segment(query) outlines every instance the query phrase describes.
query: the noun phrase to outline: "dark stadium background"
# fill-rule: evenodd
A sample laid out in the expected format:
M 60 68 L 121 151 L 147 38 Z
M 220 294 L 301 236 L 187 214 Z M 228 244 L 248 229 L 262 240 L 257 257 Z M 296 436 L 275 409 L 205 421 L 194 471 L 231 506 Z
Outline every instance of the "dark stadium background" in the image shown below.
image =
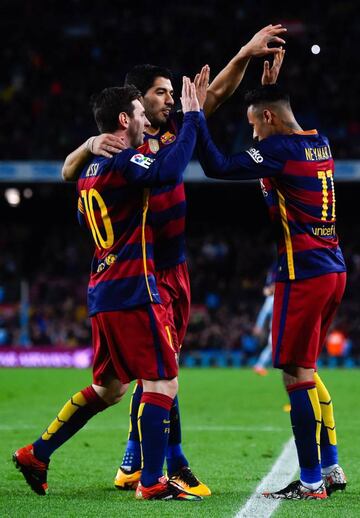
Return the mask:
M 144 2 L 89 2 L 75 0 L 66 2 L 2 1 L 0 23 L 3 43 L 0 53 L 2 66 L 0 85 L 0 160 L 63 160 L 68 153 L 96 131 L 89 108 L 90 95 L 106 86 L 122 83 L 127 70 L 137 63 L 149 62 L 168 66 L 173 72 L 177 97 L 182 73 L 192 75 L 207 62 L 214 76 L 255 32 L 268 23 L 282 23 L 288 27 L 285 62 L 281 74 L 281 83 L 291 90 L 294 110 L 300 123 L 306 128 L 315 127 L 330 137 L 335 159 L 360 160 L 359 82 L 357 42 L 360 34 L 356 2 L 313 2 L 284 6 L 276 2 L 228 2 L 208 1 L 155 4 Z M 12 183 L 10 179 L 0 185 L 0 248 L 0 336 L 6 337 L 1 345 L 17 346 L 20 341 L 19 311 L 20 279 L 26 279 L 30 288 L 30 345 L 84 346 L 90 344 L 90 332 L 84 309 L 87 277 L 92 245 L 76 224 L 76 188 L 60 183 Z M 267 269 L 273 257 L 272 238 L 265 206 L 257 183 L 243 185 L 187 183 L 188 209 L 187 231 L 194 306 L 193 317 L 186 344 L 188 350 L 236 350 L 242 348 L 244 337 L 251 335 L 254 320 L 262 302 L 262 288 Z M 351 361 L 360 362 L 360 297 L 360 229 L 358 213 L 360 184 L 356 182 L 337 183 L 337 227 L 349 268 L 349 284 L 336 325 L 352 343 Z M 242 99 L 244 92 L 259 82 L 263 60 L 253 60 L 238 91 L 212 118 L 210 126 L 216 142 L 226 151 L 233 152 L 249 144 L 251 135 L 245 120 Z M 3 195 L 8 187 L 32 189 L 32 198 L 23 198 L 18 207 L 10 207 Z M 320 45 L 320 55 L 311 54 L 312 44 Z

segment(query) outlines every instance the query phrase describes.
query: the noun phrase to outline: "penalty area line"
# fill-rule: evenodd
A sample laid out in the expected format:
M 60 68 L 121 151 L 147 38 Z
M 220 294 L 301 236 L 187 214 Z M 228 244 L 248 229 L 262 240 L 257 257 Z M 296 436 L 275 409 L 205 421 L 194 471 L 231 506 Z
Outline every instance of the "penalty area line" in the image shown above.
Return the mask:
M 271 471 L 264 477 L 256 488 L 254 492 L 241 509 L 237 513 L 234 518 L 268 518 L 272 515 L 279 505 L 282 500 L 269 499 L 262 496 L 262 492 L 272 490 L 277 490 L 281 489 L 290 483 L 293 479 L 298 469 L 298 461 L 293 436 L 285 445 L 281 454 L 272 467 Z

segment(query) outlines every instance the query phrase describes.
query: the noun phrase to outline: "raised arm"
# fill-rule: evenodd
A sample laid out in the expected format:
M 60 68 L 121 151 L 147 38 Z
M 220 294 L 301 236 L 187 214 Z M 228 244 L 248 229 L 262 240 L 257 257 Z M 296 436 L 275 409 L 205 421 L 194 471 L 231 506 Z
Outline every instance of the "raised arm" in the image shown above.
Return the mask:
M 197 100 L 195 85 L 186 77 L 184 76 L 181 100 L 184 115 L 183 124 L 175 143 L 160 150 L 154 158 L 146 157 L 134 151 L 125 172 L 125 176 L 129 182 L 147 186 L 165 185 L 177 182 L 180 178 L 192 157 L 195 147 L 198 129 L 200 111 L 198 99 Z
M 277 80 L 283 61 L 285 54 L 285 50 L 280 46 L 280 51 L 273 56 L 273 62 L 270 68 L 270 62 L 267 60 L 264 61 L 262 78 L 261 79 L 261 84 L 264 85 L 271 84 L 275 84 Z
M 278 53 L 281 50 L 277 47 L 270 48 L 267 44 L 272 43 L 286 44 L 285 42 L 279 35 L 283 34 L 286 30 L 280 23 L 276 25 L 268 25 L 255 34 L 251 40 L 245 45 L 238 52 L 218 75 L 213 80 L 207 90 L 207 96 L 204 107 L 205 116 L 208 117 L 225 101 L 232 95 L 239 85 L 242 80 L 251 57 L 256 57 L 267 56 Z
M 93 136 L 66 157 L 62 169 L 62 177 L 64 181 L 77 181 L 82 170 L 86 163 L 93 159 L 93 155 L 103 156 L 108 158 L 112 157 L 114 153 L 117 153 L 124 149 L 124 144 L 122 139 L 111 134 L 100 134 L 102 135 Z
M 225 155 L 215 145 L 211 138 L 204 115 L 201 113 L 198 137 L 198 144 L 197 148 L 199 161 L 207 177 L 225 180 L 243 180 L 256 179 L 275 176 L 281 172 L 283 167 L 282 161 L 276 158 L 275 152 L 268 153 L 269 144 L 265 140 L 253 147 L 245 151 L 232 155 Z

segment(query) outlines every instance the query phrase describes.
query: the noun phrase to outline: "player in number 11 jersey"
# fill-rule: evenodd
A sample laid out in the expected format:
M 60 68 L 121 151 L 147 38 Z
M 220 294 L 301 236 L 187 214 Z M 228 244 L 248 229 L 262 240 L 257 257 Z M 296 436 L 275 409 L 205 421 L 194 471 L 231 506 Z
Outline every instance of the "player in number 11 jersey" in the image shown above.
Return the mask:
M 275 289 L 272 337 L 274 366 L 283 370 L 283 378 L 291 402 L 291 420 L 300 466 L 300 479 L 281 490 L 268 492 L 263 496 L 279 499 L 323 499 L 334 490 L 346 488 L 346 480 L 343 470 L 338 464 L 335 424 L 330 395 L 318 374 L 316 364 L 322 349 L 327 332 L 342 298 L 346 281 L 346 268 L 336 232 L 334 164 L 328 140 L 315 130 L 303 131 L 293 116 L 288 95 L 275 85 L 267 85 L 248 93 L 246 99 L 248 120 L 253 129 L 255 144 L 250 149 L 232 156 L 224 156 L 212 142 L 204 117 L 200 123 L 199 142 L 200 162 L 207 176 L 229 180 L 259 179 L 275 228 L 278 244 L 278 263 Z

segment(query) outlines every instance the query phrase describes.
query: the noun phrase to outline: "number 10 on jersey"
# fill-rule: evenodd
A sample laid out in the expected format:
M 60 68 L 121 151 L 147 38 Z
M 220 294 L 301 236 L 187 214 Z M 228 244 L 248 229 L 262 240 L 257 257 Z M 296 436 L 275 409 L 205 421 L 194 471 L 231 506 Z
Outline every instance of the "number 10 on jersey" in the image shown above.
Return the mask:
M 114 234 L 113 229 L 106 205 L 100 193 L 96 189 L 92 188 L 89 190 L 81 190 L 81 196 L 83 200 L 85 210 L 91 231 L 97 248 L 108 249 L 114 244 Z M 94 214 L 94 199 L 99 207 L 102 221 L 106 236 L 104 238 L 101 233 Z

